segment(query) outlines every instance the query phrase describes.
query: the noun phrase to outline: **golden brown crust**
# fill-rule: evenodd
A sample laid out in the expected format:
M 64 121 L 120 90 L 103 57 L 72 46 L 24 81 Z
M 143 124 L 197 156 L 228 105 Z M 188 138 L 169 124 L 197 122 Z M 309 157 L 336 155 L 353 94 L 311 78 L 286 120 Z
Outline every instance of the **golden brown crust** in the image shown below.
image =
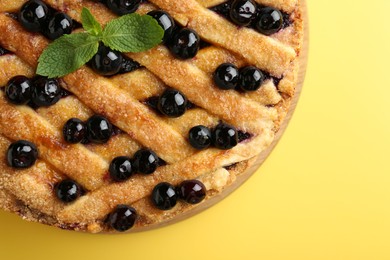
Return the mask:
M 173 210 L 163 212 L 153 207 L 150 201 L 150 192 L 156 184 L 162 181 L 168 181 L 175 185 L 184 180 L 196 178 L 202 181 L 208 189 L 206 203 L 216 197 L 227 187 L 235 183 L 237 176 L 246 171 L 258 154 L 269 146 L 288 110 L 295 88 L 299 63 L 296 59 L 300 53 L 303 31 L 301 12 L 297 5 L 299 0 L 256 0 L 261 4 L 274 6 L 288 12 L 293 22 L 291 26 L 270 37 L 265 37 L 249 29 L 238 29 L 206 8 L 222 2 L 201 0 L 185 1 L 151 0 L 152 4 L 143 4 L 137 12 L 144 13 L 157 8 L 164 8 L 181 24 L 197 30 L 203 39 L 206 39 L 214 45 L 201 50 L 194 60 L 180 61 L 173 58 L 165 47 L 160 46 L 141 54 L 127 54 L 146 68 L 108 79 L 93 74 L 91 70 L 85 67 L 61 79 L 62 86 L 76 94 L 59 101 L 56 105 L 34 111 L 26 107 L 16 107 L 9 104 L 0 93 L 0 208 L 17 213 L 26 219 L 64 228 L 92 232 L 110 231 L 105 223 L 106 217 L 117 204 L 130 204 L 136 208 L 140 216 L 135 229 L 153 226 L 183 217 L 201 207 L 179 202 Z M 0 44 L 18 55 L 0 56 L 0 61 L 10 65 L 10 69 L 0 75 L 3 85 L 11 76 L 23 74 L 30 76 L 37 64 L 37 58 L 48 43 L 46 39 L 36 34 L 25 32 L 17 22 L 1 12 L 17 10 L 26 0 L 4 0 L 0 5 Z M 104 114 L 125 133 L 114 136 L 106 145 L 67 145 L 61 138 L 61 128 L 68 118 L 75 117 L 85 120 L 94 113 Z M 211 77 L 216 67 L 223 62 L 232 62 L 239 66 L 255 65 L 280 78 L 279 85 L 269 79 L 258 91 L 251 93 L 237 93 L 233 91 L 221 91 L 214 86 Z M 213 149 L 197 152 L 187 143 L 186 136 L 191 126 L 199 124 L 214 126 L 221 120 L 237 125 L 238 129 L 252 133 L 252 138 L 227 151 Z M 145 176 L 138 175 L 123 183 L 111 183 L 107 178 L 108 163 L 116 156 L 123 155 L 131 156 L 140 148 L 145 146 L 154 149 L 169 165 L 159 167 L 153 175 Z M 141 103 L 148 98 L 159 95 L 168 87 L 179 89 L 198 107 L 189 111 L 180 118 L 163 118 Z M 16 171 L 5 164 L 4 156 L 10 140 L 27 139 L 37 144 L 40 152 L 40 159 L 33 168 L 23 171 Z M 46 0 L 52 7 L 66 12 L 74 19 L 79 21 L 82 7 L 87 5 L 104 25 L 116 16 L 100 3 L 83 0 Z M 53 192 L 53 184 L 67 177 L 73 178 L 83 185 L 89 192 L 73 203 L 65 205 L 57 200 Z M 159 132 L 163 135 L 147 135 L 151 132 Z M 247 45 L 243 41 L 255 43 Z

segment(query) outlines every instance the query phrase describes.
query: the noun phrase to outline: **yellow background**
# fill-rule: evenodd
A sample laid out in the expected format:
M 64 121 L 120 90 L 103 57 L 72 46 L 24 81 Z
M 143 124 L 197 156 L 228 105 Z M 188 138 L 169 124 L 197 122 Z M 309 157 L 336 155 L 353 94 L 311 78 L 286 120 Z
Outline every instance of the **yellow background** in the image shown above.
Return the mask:
M 196 259 L 334 259 L 390 259 L 390 43 L 390 0 L 343 0 L 309 0 L 310 32 L 310 57 L 305 84 L 294 117 L 279 144 L 255 175 L 238 190 L 226 199 L 205 212 L 182 222 L 160 229 L 142 233 L 122 235 L 91 235 L 59 230 L 38 224 L 28 223 L 9 213 L 0 212 L 0 259 L 173 259 L 191 260 Z

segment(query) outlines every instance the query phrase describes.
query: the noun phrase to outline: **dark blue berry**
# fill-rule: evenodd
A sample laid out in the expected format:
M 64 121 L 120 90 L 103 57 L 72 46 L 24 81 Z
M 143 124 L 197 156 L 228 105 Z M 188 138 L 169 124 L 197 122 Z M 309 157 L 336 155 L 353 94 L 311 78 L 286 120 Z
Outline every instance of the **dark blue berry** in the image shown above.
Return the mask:
M 141 0 L 107 0 L 106 3 L 109 8 L 115 13 L 119 15 L 123 15 L 135 12 L 138 8 L 141 2 Z
M 192 204 L 196 204 L 201 202 L 206 196 L 206 188 L 203 183 L 197 180 L 186 180 L 181 183 L 178 187 L 178 194 L 180 198 L 188 203 Z
M 134 168 L 135 168 L 137 172 L 145 174 L 150 174 L 154 172 L 157 168 L 159 165 L 159 159 L 158 157 L 152 150 L 148 149 L 142 149 L 138 151 L 137 151 L 134 156 Z
M 70 118 L 65 124 L 63 128 L 63 132 L 64 140 L 69 143 L 78 143 L 82 141 L 86 136 L 86 127 L 84 123 L 84 122 L 79 119 L 75 118 Z
M 200 46 L 200 38 L 196 32 L 194 30 L 186 28 L 174 32 L 171 40 L 169 43 L 169 48 L 172 54 L 178 58 L 181 59 L 189 59 L 195 57 L 199 50 Z
M 237 87 L 239 80 L 239 71 L 237 67 L 233 64 L 229 63 L 224 63 L 219 66 L 214 73 L 213 78 L 215 83 L 219 88 L 224 90 L 233 89 Z
M 162 210 L 167 210 L 171 209 L 176 205 L 178 197 L 174 186 L 166 182 L 162 182 L 155 186 L 152 192 L 152 196 L 151 196 L 153 204 L 158 208 Z
M 126 205 L 119 205 L 109 214 L 107 222 L 110 226 L 117 231 L 122 232 L 126 231 L 133 227 L 138 217 L 137 213 L 135 209 Z
M 31 98 L 33 93 L 34 87 L 31 81 L 27 77 L 23 76 L 16 76 L 11 79 L 8 82 L 5 88 L 5 93 L 7 98 L 11 103 L 19 105 L 25 104 L 29 102 Z
M 16 168 L 28 168 L 34 165 L 38 157 L 38 151 L 36 146 L 32 143 L 28 141 L 23 140 L 19 140 L 19 141 L 12 143 L 9 147 L 7 151 L 7 162 L 9 166 Z
M 69 203 L 74 201 L 81 196 L 82 189 L 81 188 L 78 183 L 72 180 L 68 179 L 62 181 L 55 185 L 55 193 L 58 199 L 59 199 L 63 202 Z
M 283 25 L 283 17 L 282 13 L 278 10 L 274 8 L 270 7 L 266 7 L 261 9 L 260 9 L 257 20 L 255 26 L 256 29 L 261 33 L 267 35 L 271 35 L 278 32 L 278 31 L 282 29 Z
M 39 77 L 33 82 L 35 87 L 33 93 L 32 97 L 32 101 L 36 106 L 40 107 L 45 106 L 49 106 L 53 105 L 59 101 L 62 95 L 62 90 L 57 80 L 55 79 L 50 79 L 42 77 Z
M 170 89 L 166 90 L 165 90 L 163 94 L 159 97 L 158 106 L 157 106 L 160 112 L 165 115 L 169 117 L 179 117 L 185 113 L 187 108 L 187 99 L 184 94 L 177 90 Z
M 242 90 L 247 91 L 255 91 L 260 88 L 261 84 L 265 81 L 265 76 L 262 72 L 262 71 L 257 68 L 253 66 L 248 66 L 243 68 L 240 71 L 240 79 L 239 86 Z
M 64 13 L 57 13 L 49 20 L 48 25 L 48 26 L 44 32 L 45 36 L 51 40 L 54 40 L 64 35 L 65 34 L 69 34 L 72 32 L 73 26 L 73 22 L 71 18 L 67 15 Z
M 246 26 L 250 24 L 252 20 L 255 16 L 257 7 L 256 8 L 256 3 L 252 0 L 234 0 L 231 6 L 230 13 L 230 17 L 233 22 L 238 25 L 242 26 Z
M 159 10 L 155 10 L 150 12 L 149 11 L 148 15 L 153 17 L 163 29 L 164 31 L 163 43 L 168 42 L 171 38 L 173 32 L 175 28 L 175 23 L 172 17 L 166 12 Z
M 111 179 L 118 182 L 120 181 L 124 181 L 131 177 L 133 173 L 133 169 L 131 159 L 128 157 L 124 156 L 120 156 L 113 159 L 109 167 L 109 171 Z
M 111 123 L 105 117 L 98 115 L 94 115 L 88 119 L 86 123 L 87 131 L 87 137 L 90 142 L 97 143 L 107 143 L 110 138 L 112 134 L 113 128 Z
M 0 56 L 2 56 L 10 53 L 11 52 L 1 46 L 0 47 Z
M 230 149 L 237 145 L 238 141 L 238 132 L 235 127 L 225 123 L 219 123 L 213 131 L 212 136 L 213 141 L 213 145 L 217 148 L 224 150 Z
M 122 56 L 122 62 L 121 67 L 119 71 L 119 73 L 126 73 L 131 72 L 140 68 L 142 66 L 139 63 L 125 56 Z
M 39 0 L 30 0 L 23 5 L 19 13 L 19 20 L 23 27 L 27 30 L 33 32 L 37 32 L 42 31 L 45 26 L 46 26 L 49 15 L 49 9 L 47 5 L 43 2 Z
M 118 52 L 110 49 L 102 44 L 101 44 L 97 53 L 93 57 L 90 61 L 89 63 L 92 69 L 97 73 L 104 76 L 109 76 L 117 74 L 121 69 L 122 68 L 123 60 L 122 54 Z
M 208 148 L 211 144 L 212 142 L 212 138 L 210 130 L 206 127 L 202 125 L 200 125 L 194 127 L 190 129 L 189 134 L 189 141 L 191 145 L 195 148 L 200 150 Z

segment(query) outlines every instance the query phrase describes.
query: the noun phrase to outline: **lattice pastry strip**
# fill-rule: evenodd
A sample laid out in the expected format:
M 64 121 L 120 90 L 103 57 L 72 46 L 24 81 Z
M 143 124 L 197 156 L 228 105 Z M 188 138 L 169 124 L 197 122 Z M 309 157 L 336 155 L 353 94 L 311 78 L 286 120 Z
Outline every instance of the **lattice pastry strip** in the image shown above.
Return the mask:
M 33 69 L 29 67 L 26 63 L 17 57 L 16 55 L 8 54 L 9 55 L 0 56 L 0 86 L 3 86 L 7 84 L 8 79 L 12 78 L 13 76 L 22 75 L 29 77 L 32 77 L 35 73 Z

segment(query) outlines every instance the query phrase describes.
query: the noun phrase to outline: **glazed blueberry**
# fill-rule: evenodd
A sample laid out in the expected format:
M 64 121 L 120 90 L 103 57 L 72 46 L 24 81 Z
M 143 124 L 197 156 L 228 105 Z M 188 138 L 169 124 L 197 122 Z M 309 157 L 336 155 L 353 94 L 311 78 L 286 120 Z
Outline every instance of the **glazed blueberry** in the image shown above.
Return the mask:
M 49 15 L 49 9 L 47 5 L 43 2 L 39 0 L 30 0 L 23 5 L 19 13 L 19 17 L 18 18 L 23 27 L 27 30 L 33 32 L 38 32 L 43 30 L 43 29 L 46 25 Z
M 1 46 L 0 47 L 0 56 L 2 56 L 10 53 L 10 52 Z
M 129 58 L 122 56 L 122 62 L 121 67 L 119 71 L 119 73 L 126 73 L 131 72 L 140 68 L 142 66 L 139 63 Z
M 230 11 L 230 17 L 235 24 L 242 26 L 246 26 L 250 24 L 256 13 L 256 3 L 252 0 L 236 0 L 232 3 Z
M 212 134 L 213 144 L 215 147 L 224 150 L 230 149 L 237 145 L 238 141 L 238 131 L 232 126 L 225 123 L 219 123 L 221 124 L 217 125 Z
M 135 209 L 126 205 L 118 205 L 114 210 L 114 211 L 109 214 L 108 219 L 107 221 L 110 226 L 117 231 L 122 232 L 126 231 L 133 227 L 137 219 L 137 213 Z
M 18 105 L 20 105 L 28 103 L 31 99 L 34 88 L 34 87 L 31 81 L 27 77 L 23 76 L 16 76 L 11 79 L 8 82 L 5 88 L 5 93 L 8 100 L 12 103 Z
M 105 117 L 98 115 L 94 115 L 88 119 L 86 123 L 87 131 L 87 137 L 90 142 L 97 143 L 106 143 L 110 138 L 112 134 L 113 128 L 111 123 Z
M 174 186 L 166 182 L 162 182 L 155 186 L 152 192 L 152 201 L 154 205 L 158 208 L 162 210 L 167 210 L 171 209 L 176 205 L 178 197 Z
M 219 66 L 214 73 L 213 78 L 215 83 L 219 88 L 224 90 L 233 89 L 237 87 L 239 80 L 239 71 L 237 67 L 233 64 L 229 63 L 224 63 Z
M 212 141 L 212 136 L 210 130 L 206 127 L 202 125 L 200 125 L 194 127 L 190 129 L 189 134 L 189 141 L 191 145 L 195 148 L 200 150 L 208 148 L 211 145 Z
M 114 12 L 119 15 L 123 15 L 135 12 L 138 8 L 141 1 L 142 0 L 107 0 L 106 3 L 109 8 Z
M 150 174 L 154 172 L 157 168 L 159 165 L 159 159 L 158 157 L 152 150 L 148 149 L 142 149 L 138 151 L 137 151 L 134 156 L 134 168 L 135 168 L 137 172 L 145 174 Z
M 257 20 L 255 26 L 256 30 L 263 34 L 267 35 L 271 35 L 278 32 L 278 31 L 282 29 L 283 25 L 283 17 L 282 13 L 278 10 L 274 8 L 270 7 L 266 7 L 261 9 L 260 9 Z
M 242 90 L 247 91 L 255 91 L 260 88 L 261 85 L 265 79 L 265 75 L 262 72 L 262 71 L 255 67 L 251 66 L 243 67 L 240 71 L 240 79 L 239 86 Z
M 186 180 L 181 183 L 178 187 L 178 194 L 179 198 L 191 204 L 195 204 L 199 203 L 205 198 L 206 194 L 206 188 L 203 183 L 197 180 Z
M 109 167 L 109 170 L 110 176 L 113 180 L 118 182 L 127 180 L 127 179 L 131 177 L 133 173 L 133 169 L 131 159 L 128 157 L 124 156 L 120 156 L 113 159 Z
M 20 140 L 20 141 L 15 142 L 10 145 L 7 151 L 7 161 L 8 165 L 14 168 L 28 168 L 34 165 L 38 157 L 38 151 L 36 146 L 32 143 L 24 140 Z
M 63 128 L 63 135 L 66 142 L 71 143 L 78 143 L 82 141 L 85 138 L 86 134 L 86 127 L 84 123 L 84 122 L 79 119 L 75 118 L 70 118 L 65 124 Z
M 185 113 L 186 112 L 187 104 L 187 99 L 184 94 L 177 90 L 169 89 L 165 90 L 163 94 L 159 97 L 158 104 L 157 106 L 159 111 L 163 114 L 169 117 L 179 117 Z
M 163 29 L 164 31 L 163 43 L 168 42 L 168 41 L 171 37 L 174 29 L 175 27 L 175 23 L 172 17 L 167 13 L 163 11 L 159 10 L 155 10 L 150 12 L 149 11 L 148 15 L 153 17 Z
M 43 77 L 39 77 L 33 81 L 35 87 L 32 96 L 32 101 L 36 106 L 40 107 L 45 106 L 49 106 L 53 105 L 59 101 L 62 95 L 62 90 L 57 80 L 55 79 L 50 79 Z
M 123 59 L 122 54 L 118 52 L 110 49 L 102 44 L 99 47 L 98 53 L 94 55 L 90 62 L 89 63 L 92 69 L 97 73 L 104 76 L 109 76 L 117 74 L 120 71 L 122 67 Z
M 65 34 L 69 34 L 72 32 L 73 26 L 73 22 L 71 18 L 67 15 L 64 13 L 57 13 L 48 21 L 48 26 L 44 32 L 45 36 L 50 40 L 54 40 L 64 35 Z
M 200 46 L 200 38 L 196 32 L 194 30 L 186 28 L 185 28 L 173 33 L 172 39 L 169 43 L 169 48 L 173 55 L 180 59 L 189 59 L 195 57 L 199 50 Z
M 74 201 L 81 196 L 81 188 L 78 183 L 72 180 L 68 179 L 60 182 L 55 186 L 55 193 L 58 199 L 59 199 L 63 202 L 69 203 Z

